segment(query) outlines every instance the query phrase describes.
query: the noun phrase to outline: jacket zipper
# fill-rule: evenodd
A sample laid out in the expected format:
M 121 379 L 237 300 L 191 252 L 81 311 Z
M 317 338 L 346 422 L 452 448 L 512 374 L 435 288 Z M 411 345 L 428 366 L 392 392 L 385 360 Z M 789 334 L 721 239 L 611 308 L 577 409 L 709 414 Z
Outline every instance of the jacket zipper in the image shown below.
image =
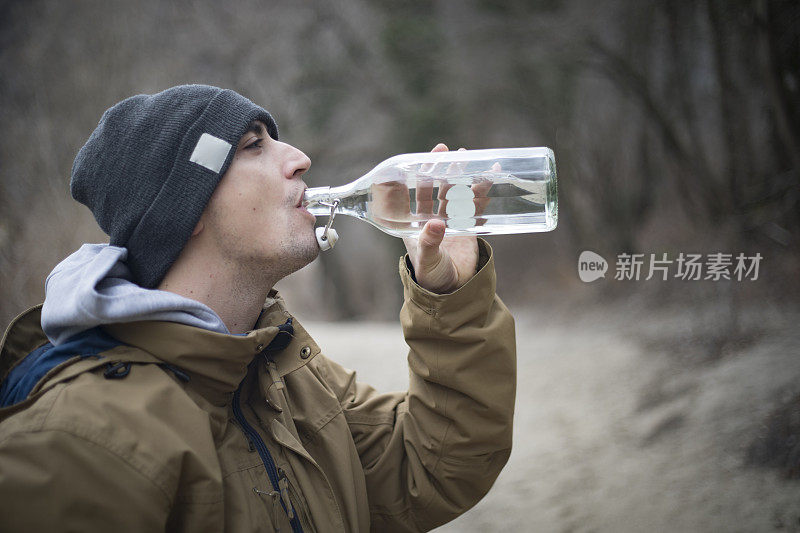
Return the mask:
M 298 515 L 294 510 L 288 494 L 288 481 L 285 476 L 279 477 L 275 463 L 269 451 L 260 436 L 245 418 L 241 406 L 241 401 L 240 394 L 241 390 L 241 386 L 235 391 L 232 405 L 234 416 L 238 422 L 246 437 L 254 444 L 265 467 L 273 489 L 281 494 L 281 505 L 290 521 L 293 533 L 302 533 L 303 531 Z
M 300 496 L 297 489 L 282 469 L 278 468 L 278 471 L 281 478 L 286 480 L 288 494 L 289 498 L 292 498 L 295 503 L 295 512 L 301 515 L 302 518 L 305 519 L 307 526 L 311 528 L 311 532 L 316 532 L 313 523 L 310 519 L 310 513 L 306 505 L 304 505 L 303 500 Z

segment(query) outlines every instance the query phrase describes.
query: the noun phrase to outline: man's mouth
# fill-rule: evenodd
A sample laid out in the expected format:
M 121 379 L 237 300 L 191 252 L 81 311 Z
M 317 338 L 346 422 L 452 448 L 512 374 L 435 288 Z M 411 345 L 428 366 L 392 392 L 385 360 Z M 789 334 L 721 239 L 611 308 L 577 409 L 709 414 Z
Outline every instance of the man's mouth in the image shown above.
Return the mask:
M 301 191 L 298 199 L 295 205 L 295 208 L 300 210 L 304 216 L 307 215 L 310 219 L 314 220 L 317 218 L 309 212 L 306 207 L 305 196 L 306 186 Z
M 301 191 L 299 198 L 296 204 L 295 203 L 295 207 L 300 208 L 304 207 L 303 206 L 303 202 L 306 188 L 304 187 Z

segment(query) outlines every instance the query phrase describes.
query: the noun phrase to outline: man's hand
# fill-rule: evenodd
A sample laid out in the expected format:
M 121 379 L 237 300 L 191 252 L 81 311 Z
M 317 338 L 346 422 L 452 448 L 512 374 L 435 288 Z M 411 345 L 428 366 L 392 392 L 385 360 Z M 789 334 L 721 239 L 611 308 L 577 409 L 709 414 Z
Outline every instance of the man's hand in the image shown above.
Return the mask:
M 478 257 L 477 239 L 473 236 L 445 236 L 446 222 L 440 219 L 432 219 L 425 224 L 418 238 L 403 238 L 413 266 L 418 284 L 431 292 L 442 294 L 453 292 L 467 282 L 476 272 Z M 432 152 L 448 151 L 448 147 L 440 143 L 433 148 Z M 444 192 L 440 186 L 439 198 L 441 202 L 444 198 Z M 417 194 L 423 191 L 418 190 Z

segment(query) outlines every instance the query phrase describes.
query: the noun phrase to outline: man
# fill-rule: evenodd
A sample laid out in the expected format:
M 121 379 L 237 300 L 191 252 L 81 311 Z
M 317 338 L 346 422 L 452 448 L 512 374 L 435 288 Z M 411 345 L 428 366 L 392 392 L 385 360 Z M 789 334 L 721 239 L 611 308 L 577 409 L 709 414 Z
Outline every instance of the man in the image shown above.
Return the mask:
M 280 279 L 306 265 L 318 255 L 313 218 L 301 205 L 309 159 L 299 150 L 279 141 L 276 124 L 267 112 L 233 91 L 194 85 L 129 98 L 108 110 L 74 162 L 70 186 L 73 197 L 87 205 L 110 238 L 110 245 L 86 245 L 55 268 L 46 282 L 46 302 L 17 317 L 6 332 L 0 356 L 0 530 L 11 531 L 414 531 L 432 529 L 465 511 L 485 495 L 510 454 L 515 384 L 514 320 L 494 293 L 494 268 L 489 246 L 472 238 L 443 239 L 444 223 L 431 221 L 399 266 L 406 299 L 400 316 L 409 349 L 410 385 L 406 393 L 380 394 L 324 355 L 271 287 Z

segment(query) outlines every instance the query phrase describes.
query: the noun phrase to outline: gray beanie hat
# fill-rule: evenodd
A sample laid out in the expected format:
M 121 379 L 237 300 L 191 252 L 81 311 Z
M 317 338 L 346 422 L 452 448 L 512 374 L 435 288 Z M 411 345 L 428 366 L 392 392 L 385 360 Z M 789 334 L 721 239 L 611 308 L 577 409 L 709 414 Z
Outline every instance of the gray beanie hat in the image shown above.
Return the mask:
M 96 129 L 77 155 L 72 168 L 70 187 L 73 198 L 89 207 L 101 228 L 110 238 L 110 244 L 128 248 L 127 262 L 136 283 L 148 289 L 157 286 L 183 249 L 218 183 L 230 165 L 240 138 L 255 119 L 264 122 L 271 137 L 278 140 L 277 125 L 268 112 L 234 91 L 203 85 L 183 85 L 152 95 L 136 95 L 116 104 L 104 113 Z

